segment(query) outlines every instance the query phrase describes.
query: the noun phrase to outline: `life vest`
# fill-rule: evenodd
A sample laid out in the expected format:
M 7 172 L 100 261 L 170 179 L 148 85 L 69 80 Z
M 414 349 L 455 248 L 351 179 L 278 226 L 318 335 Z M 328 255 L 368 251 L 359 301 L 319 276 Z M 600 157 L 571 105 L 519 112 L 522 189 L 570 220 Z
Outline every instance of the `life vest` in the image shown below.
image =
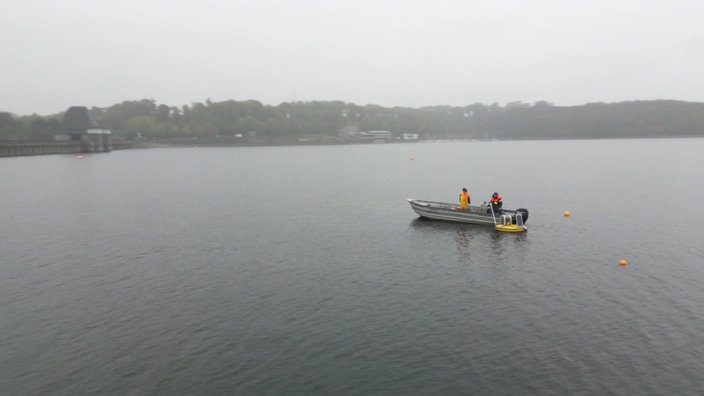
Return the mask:
M 502 202 L 502 198 L 500 194 L 497 194 L 497 197 L 494 198 L 493 195 L 490 202 L 493 204 L 497 204 Z
M 468 193 L 466 192 L 461 192 L 459 197 L 460 205 L 463 208 L 467 208 L 470 201 L 470 197 Z

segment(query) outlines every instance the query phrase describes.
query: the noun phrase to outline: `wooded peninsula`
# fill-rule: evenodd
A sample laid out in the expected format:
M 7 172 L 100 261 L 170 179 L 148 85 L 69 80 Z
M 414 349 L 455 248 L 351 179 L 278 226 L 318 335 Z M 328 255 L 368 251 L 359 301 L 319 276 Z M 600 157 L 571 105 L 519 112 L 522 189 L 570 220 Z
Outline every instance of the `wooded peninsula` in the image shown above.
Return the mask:
M 159 104 L 149 99 L 122 102 L 105 108 L 88 107 L 90 118 L 98 127 L 112 130 L 113 141 L 195 141 L 229 144 L 242 142 L 270 144 L 304 142 L 316 143 L 339 142 L 346 131 L 390 131 L 396 140 L 404 134 L 415 134 L 421 140 L 471 139 L 486 140 L 624 138 L 685 137 L 704 136 L 704 103 L 668 100 L 634 101 L 615 103 L 594 103 L 578 106 L 556 106 L 544 101 L 532 103 L 512 102 L 502 106 L 498 104 L 487 105 L 478 103 L 462 107 L 436 106 L 418 108 L 390 107 L 369 104 L 364 106 L 338 101 L 285 102 L 275 106 L 266 105 L 254 100 L 195 103 L 178 107 Z M 0 112 L 0 140 L 50 140 L 61 123 L 63 114 L 18 116 L 7 112 Z

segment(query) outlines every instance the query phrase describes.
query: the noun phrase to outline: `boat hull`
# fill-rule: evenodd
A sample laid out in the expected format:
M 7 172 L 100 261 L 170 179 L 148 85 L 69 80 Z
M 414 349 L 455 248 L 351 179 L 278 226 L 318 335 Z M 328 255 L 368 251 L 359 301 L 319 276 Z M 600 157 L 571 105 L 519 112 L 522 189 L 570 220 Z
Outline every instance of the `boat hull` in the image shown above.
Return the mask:
M 411 208 L 422 218 L 463 223 L 486 225 L 494 226 L 498 223 L 501 223 L 501 217 L 497 214 L 495 218 L 491 211 L 490 206 L 486 203 L 480 206 L 474 206 L 470 205 L 467 209 L 462 209 L 458 205 L 447 203 L 428 201 L 413 199 L 408 199 Z M 516 214 L 519 213 L 527 220 L 527 210 L 524 209 L 512 210 L 503 209 L 501 215 L 508 215 L 515 219 Z

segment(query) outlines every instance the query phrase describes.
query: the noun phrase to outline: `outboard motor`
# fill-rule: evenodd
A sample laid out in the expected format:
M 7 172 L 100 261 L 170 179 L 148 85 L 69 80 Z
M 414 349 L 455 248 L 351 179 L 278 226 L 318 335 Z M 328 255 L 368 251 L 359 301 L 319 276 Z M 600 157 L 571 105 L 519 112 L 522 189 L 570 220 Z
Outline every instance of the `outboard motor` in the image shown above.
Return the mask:
M 516 210 L 516 213 L 520 213 L 522 217 L 523 223 L 526 223 L 528 218 L 528 210 L 524 208 L 520 208 Z M 515 224 L 516 224 L 516 217 L 514 214 L 512 217 L 512 223 Z

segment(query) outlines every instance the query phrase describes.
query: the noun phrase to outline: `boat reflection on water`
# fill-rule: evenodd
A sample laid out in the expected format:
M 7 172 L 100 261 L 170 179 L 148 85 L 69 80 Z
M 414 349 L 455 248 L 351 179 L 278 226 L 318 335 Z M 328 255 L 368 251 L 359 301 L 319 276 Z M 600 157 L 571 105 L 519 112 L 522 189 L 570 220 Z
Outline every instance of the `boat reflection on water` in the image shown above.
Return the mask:
M 508 251 L 519 249 L 525 249 L 527 240 L 527 233 L 505 233 L 480 225 L 461 223 L 455 223 L 422 218 L 415 218 L 410 223 L 411 228 L 427 235 L 427 239 L 440 238 L 452 236 L 456 243 L 459 262 L 466 265 L 474 255 L 477 259 L 483 257 L 493 262 L 501 262 Z
M 489 228 L 481 225 L 465 223 L 457 223 L 431 219 L 420 217 L 416 217 L 410 223 L 411 227 L 424 232 L 449 231 L 463 231 L 471 236 L 476 235 L 491 236 L 493 240 L 500 240 L 507 238 L 514 240 L 525 240 L 527 237 L 527 233 L 505 233 L 496 231 L 494 228 Z
M 483 235 L 494 234 L 498 233 L 492 228 L 489 228 L 473 224 L 463 223 L 455 223 L 430 219 L 420 217 L 416 217 L 410 223 L 411 227 L 423 232 L 450 232 L 463 231 L 470 235 L 480 234 Z

